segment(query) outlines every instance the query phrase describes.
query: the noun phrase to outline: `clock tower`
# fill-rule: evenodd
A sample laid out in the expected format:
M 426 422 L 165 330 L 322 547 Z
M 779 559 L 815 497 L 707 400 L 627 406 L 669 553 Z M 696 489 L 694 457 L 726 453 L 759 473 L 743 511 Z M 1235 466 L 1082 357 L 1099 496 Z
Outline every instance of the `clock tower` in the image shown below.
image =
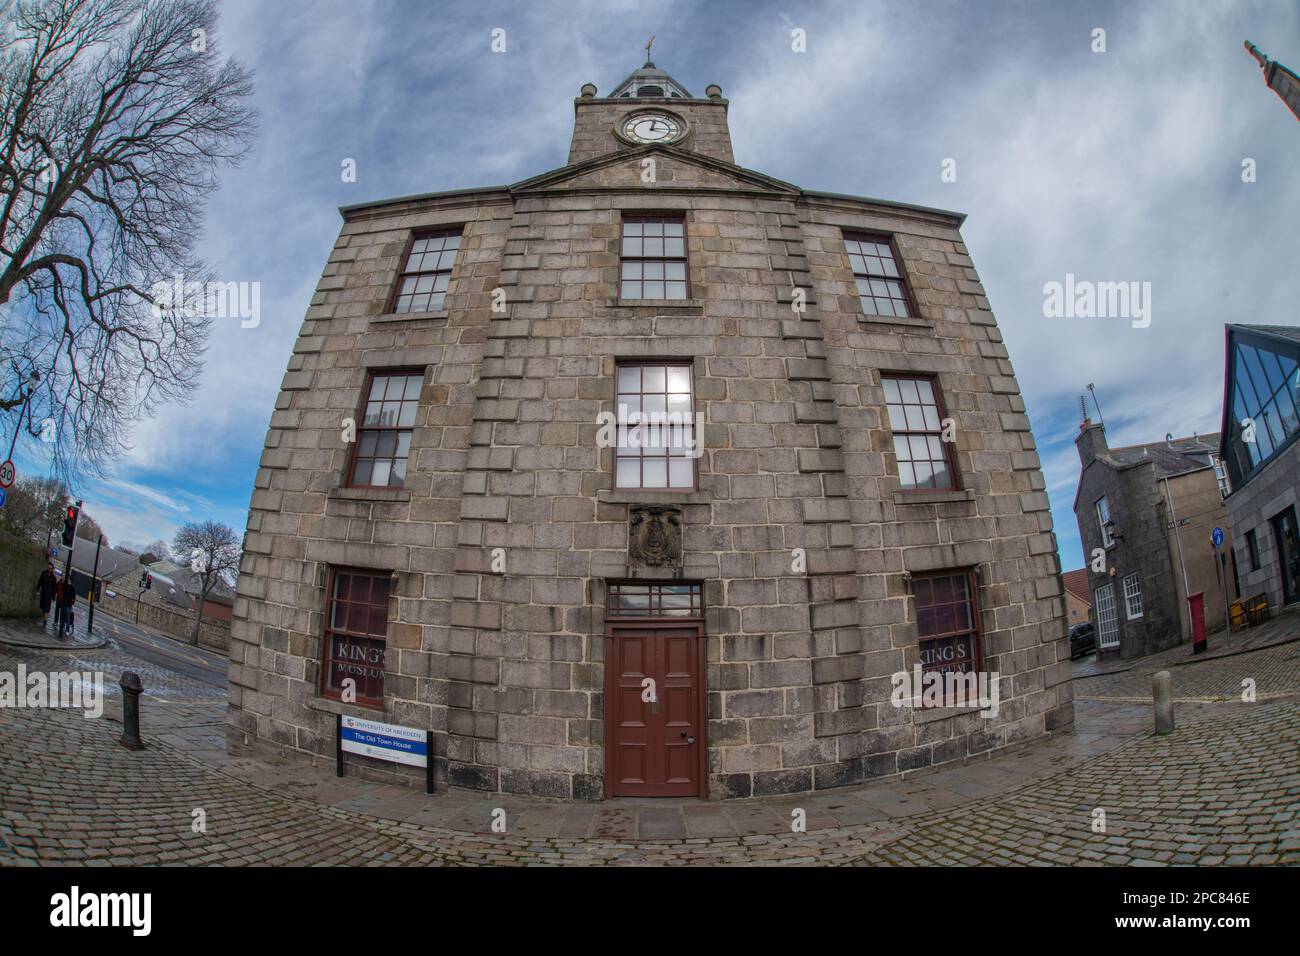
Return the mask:
M 673 146 L 730 163 L 734 162 L 727 120 L 728 102 L 717 85 L 709 85 L 704 98 L 697 98 L 665 71 L 648 61 L 613 89 L 608 96 L 600 97 L 594 84 L 585 84 L 575 103 L 575 124 L 568 164 L 572 165 L 604 156 L 617 151 L 655 144 Z

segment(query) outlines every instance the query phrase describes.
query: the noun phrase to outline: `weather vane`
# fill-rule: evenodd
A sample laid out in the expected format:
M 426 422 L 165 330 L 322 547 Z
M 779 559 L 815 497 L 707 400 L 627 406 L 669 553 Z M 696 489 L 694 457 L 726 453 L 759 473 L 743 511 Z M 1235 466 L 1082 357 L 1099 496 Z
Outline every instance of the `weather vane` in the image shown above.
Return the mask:
M 655 37 L 656 36 L 652 35 L 649 41 L 645 46 L 647 63 L 650 61 L 651 49 L 655 41 Z

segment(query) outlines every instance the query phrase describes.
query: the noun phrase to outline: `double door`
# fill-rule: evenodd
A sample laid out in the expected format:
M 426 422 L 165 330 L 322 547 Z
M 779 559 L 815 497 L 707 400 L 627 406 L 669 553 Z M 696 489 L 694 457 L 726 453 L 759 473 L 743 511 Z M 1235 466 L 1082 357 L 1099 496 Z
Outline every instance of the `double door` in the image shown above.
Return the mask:
M 668 797 L 707 796 L 704 693 L 704 632 L 702 623 L 661 623 L 608 622 L 606 634 L 606 711 L 605 796 Z

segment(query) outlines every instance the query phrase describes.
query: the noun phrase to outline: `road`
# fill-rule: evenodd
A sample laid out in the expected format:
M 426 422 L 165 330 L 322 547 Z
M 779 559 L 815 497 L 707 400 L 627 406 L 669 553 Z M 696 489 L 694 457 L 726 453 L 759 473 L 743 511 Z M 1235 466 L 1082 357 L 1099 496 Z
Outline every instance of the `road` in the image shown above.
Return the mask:
M 97 636 L 108 638 L 129 653 L 149 662 L 206 684 L 225 687 L 227 679 L 227 659 L 225 655 L 171 638 L 153 633 L 134 623 L 120 619 L 96 609 L 94 632 Z

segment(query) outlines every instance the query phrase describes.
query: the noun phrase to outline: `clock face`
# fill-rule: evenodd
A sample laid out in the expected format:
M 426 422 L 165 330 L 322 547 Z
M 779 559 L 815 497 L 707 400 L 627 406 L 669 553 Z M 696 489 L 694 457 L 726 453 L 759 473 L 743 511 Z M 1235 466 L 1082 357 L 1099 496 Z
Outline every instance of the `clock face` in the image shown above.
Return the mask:
M 656 143 L 670 143 L 681 139 L 685 133 L 684 124 L 678 118 L 666 113 L 652 111 L 635 113 L 625 118 L 620 125 L 620 131 L 624 138 L 632 142 L 645 144 Z

